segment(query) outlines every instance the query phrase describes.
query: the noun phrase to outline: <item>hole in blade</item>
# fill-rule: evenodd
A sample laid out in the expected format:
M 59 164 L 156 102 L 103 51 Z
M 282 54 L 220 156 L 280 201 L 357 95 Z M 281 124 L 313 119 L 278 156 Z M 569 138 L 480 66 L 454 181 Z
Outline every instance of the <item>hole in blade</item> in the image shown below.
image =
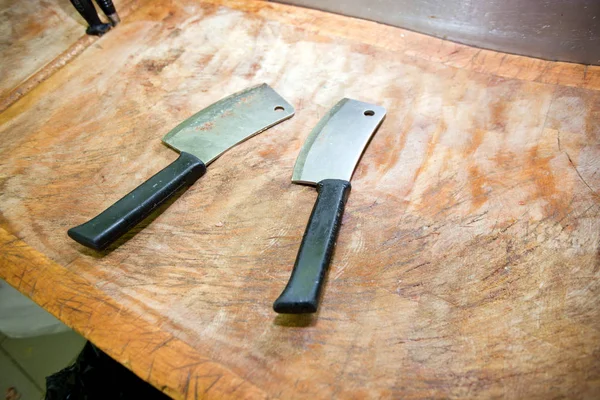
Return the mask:
M 280 112 L 285 110 L 284 107 L 280 106 L 275 106 L 274 109 L 274 111 Z
M 364 110 L 364 115 L 367 116 L 374 116 L 375 114 L 376 113 L 372 110 L 366 110 L 365 112 Z

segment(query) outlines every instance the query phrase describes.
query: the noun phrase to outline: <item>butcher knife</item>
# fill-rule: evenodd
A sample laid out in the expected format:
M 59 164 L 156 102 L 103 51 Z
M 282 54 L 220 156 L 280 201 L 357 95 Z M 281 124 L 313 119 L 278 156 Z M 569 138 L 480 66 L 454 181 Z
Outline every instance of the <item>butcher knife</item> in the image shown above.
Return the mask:
M 320 294 L 340 227 L 345 204 L 351 189 L 350 180 L 357 164 L 370 139 L 384 119 L 386 110 L 382 107 L 346 98 L 338 102 L 320 121 L 308 137 L 296 161 L 292 178 L 292 183 L 316 185 L 318 196 L 306 228 L 289 282 L 273 306 L 275 312 L 294 314 L 317 312 Z
M 191 185 L 206 172 L 206 167 L 223 153 L 235 145 L 293 116 L 294 108 L 265 83 L 245 90 L 225 98 L 197 113 L 180 124 L 164 136 L 163 142 L 181 153 L 176 160 L 97 216 L 85 223 L 69 230 L 67 235 L 81 244 L 96 250 L 102 250 L 115 241 L 181 189 Z

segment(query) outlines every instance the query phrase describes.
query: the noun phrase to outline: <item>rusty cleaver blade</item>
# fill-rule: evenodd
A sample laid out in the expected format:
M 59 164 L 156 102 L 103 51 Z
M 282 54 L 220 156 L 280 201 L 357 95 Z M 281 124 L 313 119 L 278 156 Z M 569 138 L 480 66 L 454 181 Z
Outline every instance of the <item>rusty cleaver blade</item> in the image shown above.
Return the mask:
M 102 250 L 111 244 L 181 189 L 191 185 L 206 172 L 206 166 L 226 151 L 237 144 L 293 116 L 294 108 L 265 83 L 231 95 L 202 110 L 186 120 L 165 135 L 163 142 L 181 153 L 176 160 L 97 216 L 86 222 L 69 230 L 67 235 L 81 244 L 96 250 Z
M 296 161 L 292 178 L 293 183 L 316 185 L 318 196 L 307 225 L 290 279 L 286 287 L 273 305 L 274 312 L 295 314 L 316 312 L 323 283 L 331 258 L 341 223 L 346 201 L 350 192 L 350 180 L 364 150 L 386 115 L 386 111 L 383 107 L 350 99 L 342 99 L 323 117 L 308 137 Z

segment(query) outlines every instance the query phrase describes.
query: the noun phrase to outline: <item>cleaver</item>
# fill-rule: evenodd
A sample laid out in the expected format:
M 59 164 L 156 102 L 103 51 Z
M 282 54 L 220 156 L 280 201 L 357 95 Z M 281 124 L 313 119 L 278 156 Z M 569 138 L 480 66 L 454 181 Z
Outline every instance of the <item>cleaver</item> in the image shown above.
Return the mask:
M 188 187 L 205 174 L 207 166 L 231 147 L 293 116 L 294 108 L 265 83 L 231 95 L 200 111 L 177 126 L 163 137 L 163 142 L 181 153 L 176 160 L 97 216 L 85 223 L 70 229 L 67 234 L 78 243 L 96 250 L 102 250 L 119 238 L 182 188 Z
M 318 123 L 306 140 L 295 164 L 292 179 L 292 183 L 316 185 L 318 196 L 307 225 L 290 279 L 287 285 L 273 305 L 274 312 L 291 314 L 312 313 L 317 311 L 320 294 L 340 227 L 345 204 L 351 189 L 350 180 L 357 164 L 370 139 L 386 116 L 386 110 L 382 107 L 346 98 L 338 102 Z

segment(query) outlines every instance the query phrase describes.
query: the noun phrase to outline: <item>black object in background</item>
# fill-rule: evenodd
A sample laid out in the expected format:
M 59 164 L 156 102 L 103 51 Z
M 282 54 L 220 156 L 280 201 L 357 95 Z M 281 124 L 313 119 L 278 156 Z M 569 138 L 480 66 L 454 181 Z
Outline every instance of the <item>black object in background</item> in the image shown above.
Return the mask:
M 92 0 L 70 0 L 73 5 L 79 13 L 86 21 L 89 25 L 85 32 L 89 35 L 101 36 L 105 33 L 111 29 L 111 25 L 106 23 L 102 23 L 91 1 Z
M 112 1 L 113 0 L 96 0 L 97 3 L 103 12 L 107 17 L 110 21 L 112 26 L 116 26 L 120 21 L 120 19 L 117 13 L 114 5 Z
M 70 0 L 73 5 L 79 13 L 86 21 L 89 25 L 85 32 L 89 35 L 101 36 L 110 30 L 111 26 L 115 26 L 121 21 L 111 0 L 96 0 L 99 6 L 112 23 L 104 23 L 101 21 L 91 0 Z
M 169 397 L 138 377 L 126 368 L 111 358 L 88 341 L 74 364 L 46 378 L 46 393 L 45 400 L 105 400 L 109 399 L 122 400 L 135 400 L 139 399 L 150 400 L 168 400 Z

